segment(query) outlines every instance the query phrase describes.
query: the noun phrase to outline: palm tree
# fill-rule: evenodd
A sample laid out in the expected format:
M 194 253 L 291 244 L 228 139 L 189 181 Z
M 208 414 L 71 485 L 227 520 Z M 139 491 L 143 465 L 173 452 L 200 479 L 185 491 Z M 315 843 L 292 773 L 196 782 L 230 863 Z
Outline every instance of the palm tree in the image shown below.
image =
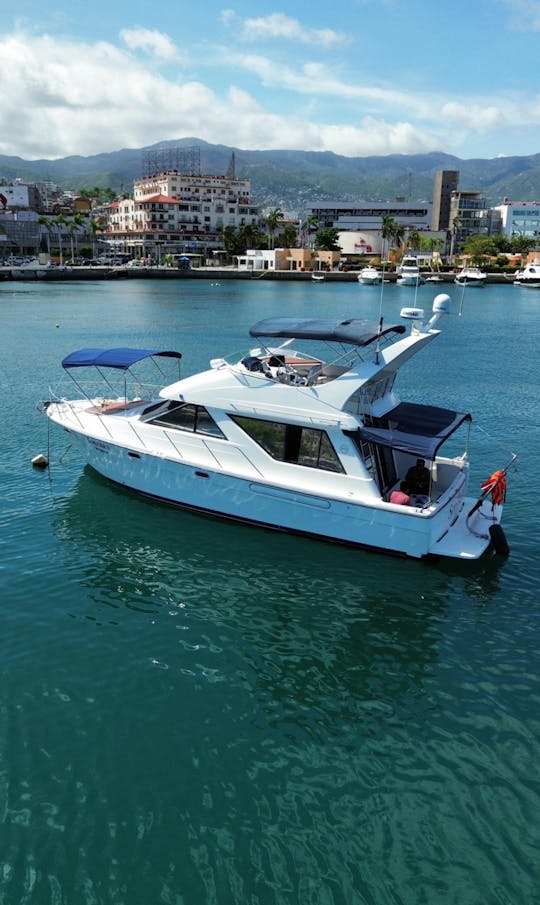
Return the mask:
M 311 234 L 316 232 L 318 228 L 318 220 L 315 214 L 311 213 L 301 225 L 302 237 L 302 245 L 304 245 L 305 237 L 307 233 L 308 241 L 308 247 L 312 246 L 311 245 Z
M 297 237 L 297 233 L 296 228 L 292 223 L 288 223 L 278 237 L 281 245 L 282 243 L 284 248 L 292 248 L 296 247 L 298 235 Z
M 85 220 L 80 213 L 76 213 L 68 224 L 68 232 L 70 237 L 71 247 L 71 256 L 73 260 L 78 253 L 78 240 L 79 230 Z
M 283 211 L 278 207 L 271 210 L 267 216 L 266 220 L 269 234 L 270 238 L 270 245 L 272 249 L 274 246 L 274 234 L 277 228 L 279 221 L 283 220 Z
M 408 248 L 418 251 L 421 247 L 421 238 L 420 233 L 418 229 L 411 229 L 408 233 L 407 240 Z
M 405 238 L 406 228 L 402 224 L 395 223 L 393 234 L 393 238 L 396 248 L 400 248 L 403 244 L 404 236 Z
M 100 224 L 98 220 L 93 219 L 90 220 L 88 225 L 90 231 L 92 235 L 92 256 L 95 260 L 96 254 L 96 235 L 100 228 Z
M 381 234 L 382 241 L 381 258 L 384 262 L 385 257 L 384 250 L 385 239 L 387 243 L 386 250 L 387 256 L 389 252 L 390 241 L 394 236 L 395 230 L 397 225 L 395 219 L 389 214 L 382 215 Z
M 63 247 L 62 243 L 63 233 L 63 228 L 66 223 L 65 215 L 59 214 L 55 219 L 54 223 L 57 235 L 59 247 L 59 261 L 61 266 L 63 263 Z

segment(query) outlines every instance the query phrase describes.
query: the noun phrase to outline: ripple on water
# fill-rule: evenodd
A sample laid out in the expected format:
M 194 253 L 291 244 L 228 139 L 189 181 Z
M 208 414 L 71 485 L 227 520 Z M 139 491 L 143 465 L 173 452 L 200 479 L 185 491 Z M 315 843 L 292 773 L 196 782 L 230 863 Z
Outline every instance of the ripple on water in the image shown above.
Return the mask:
M 4 386 L 17 387 L 17 411 L 6 417 L 0 478 L 2 641 L 0 717 L 0 900 L 7 902 L 245 905 L 476 905 L 480 902 L 532 904 L 537 901 L 537 761 L 539 688 L 537 599 L 538 565 L 533 535 L 536 501 L 530 491 L 536 452 L 535 387 L 513 363 L 534 354 L 533 331 L 507 331 L 500 345 L 499 298 L 489 294 L 471 304 L 477 328 L 467 340 L 461 319 L 449 319 L 450 358 L 438 350 L 424 370 L 402 375 L 413 397 L 425 377 L 442 404 L 461 406 L 462 385 L 475 388 L 472 410 L 479 428 L 493 427 L 504 445 L 519 445 L 520 470 L 510 478 L 505 523 L 511 558 L 470 564 L 404 562 L 198 518 L 144 501 L 85 472 L 75 453 L 58 437 L 49 474 L 31 470 L 30 458 L 46 447 L 46 433 L 33 408 L 63 355 L 85 342 L 156 347 L 182 334 L 187 360 L 203 365 L 217 347 L 241 348 L 246 326 L 283 301 L 277 287 L 265 281 L 222 294 L 195 286 L 163 287 L 132 285 L 109 287 L 78 287 L 86 304 L 73 306 L 73 287 L 50 286 L 32 303 L 20 296 L 14 308 L 3 306 Z M 286 301 L 292 313 L 336 310 L 357 311 L 358 287 L 336 286 L 331 299 L 288 283 Z M 482 432 L 471 457 L 474 488 L 509 455 Z M 38 354 L 42 368 L 14 384 L 19 344 Z M 447 385 L 458 349 L 461 380 Z M 520 297 L 513 295 L 512 318 L 520 317 Z M 62 328 L 50 334 L 51 311 Z M 524 404 L 508 419 L 521 392 Z

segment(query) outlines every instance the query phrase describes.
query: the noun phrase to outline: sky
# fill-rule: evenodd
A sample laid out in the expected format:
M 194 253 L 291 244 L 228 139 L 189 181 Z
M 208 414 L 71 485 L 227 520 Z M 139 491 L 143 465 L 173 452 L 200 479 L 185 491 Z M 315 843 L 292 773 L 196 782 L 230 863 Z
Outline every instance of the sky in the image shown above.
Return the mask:
M 540 151 L 540 0 L 297 0 L 293 3 L 234 0 L 181 0 L 83 0 L 3 0 L 0 9 L 0 154 L 32 159 L 52 159 L 150 146 L 160 141 L 191 137 L 240 149 L 329 151 L 349 157 L 442 151 L 464 159 L 536 154 Z

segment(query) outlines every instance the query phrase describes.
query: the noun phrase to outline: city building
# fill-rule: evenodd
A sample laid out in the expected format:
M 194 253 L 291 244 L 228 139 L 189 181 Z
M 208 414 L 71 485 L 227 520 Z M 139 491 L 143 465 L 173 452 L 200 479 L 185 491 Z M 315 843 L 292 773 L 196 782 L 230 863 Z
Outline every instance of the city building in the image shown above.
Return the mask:
M 461 250 L 468 239 L 477 235 L 489 235 L 492 231 L 492 210 L 488 207 L 485 194 L 478 191 L 456 190 L 451 192 L 450 212 L 451 255 Z
M 424 232 L 431 229 L 432 215 L 432 202 L 416 202 L 395 201 L 383 202 L 321 203 L 306 210 L 301 219 L 315 218 L 319 229 L 333 227 L 339 231 L 339 241 L 344 254 L 369 254 L 380 255 L 382 251 L 382 226 L 384 217 L 390 217 L 399 225 L 409 231 L 414 230 Z
M 278 248 L 269 250 L 260 250 L 248 249 L 245 254 L 236 256 L 238 270 L 258 273 L 269 270 L 310 271 L 325 271 L 335 269 L 339 263 L 341 255 L 339 251 L 318 250 L 314 251 L 308 248 Z
M 3 212 L 0 208 L 0 255 L 14 254 L 35 256 L 39 251 L 41 239 L 41 229 L 39 221 L 39 216 L 36 212 L 29 210 L 11 210 Z
M 450 221 L 451 199 L 452 193 L 458 189 L 460 172 L 453 170 L 445 170 L 437 172 L 434 179 L 433 198 L 432 221 L 432 229 L 436 231 L 450 230 Z
M 493 231 L 502 233 L 509 238 L 523 237 L 537 240 L 540 236 L 540 202 L 535 201 L 527 202 L 513 202 L 505 199 L 503 203 L 493 208 L 494 216 Z
M 159 261 L 165 254 L 188 252 L 209 254 L 223 246 L 222 232 L 227 227 L 257 226 L 260 221 L 260 208 L 250 201 L 250 180 L 227 176 L 207 175 L 185 175 L 173 170 L 134 181 L 133 198 L 127 198 L 109 205 L 107 225 L 102 236 L 112 245 L 130 252 L 135 256 L 151 256 Z

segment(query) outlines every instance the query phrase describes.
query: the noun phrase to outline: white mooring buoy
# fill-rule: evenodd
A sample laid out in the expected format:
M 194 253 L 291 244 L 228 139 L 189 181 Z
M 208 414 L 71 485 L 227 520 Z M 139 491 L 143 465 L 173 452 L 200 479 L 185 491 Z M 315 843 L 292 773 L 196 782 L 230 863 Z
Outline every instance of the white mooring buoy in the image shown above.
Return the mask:
M 39 454 L 32 459 L 32 466 L 40 468 L 44 468 L 48 467 L 48 460 L 43 454 Z

